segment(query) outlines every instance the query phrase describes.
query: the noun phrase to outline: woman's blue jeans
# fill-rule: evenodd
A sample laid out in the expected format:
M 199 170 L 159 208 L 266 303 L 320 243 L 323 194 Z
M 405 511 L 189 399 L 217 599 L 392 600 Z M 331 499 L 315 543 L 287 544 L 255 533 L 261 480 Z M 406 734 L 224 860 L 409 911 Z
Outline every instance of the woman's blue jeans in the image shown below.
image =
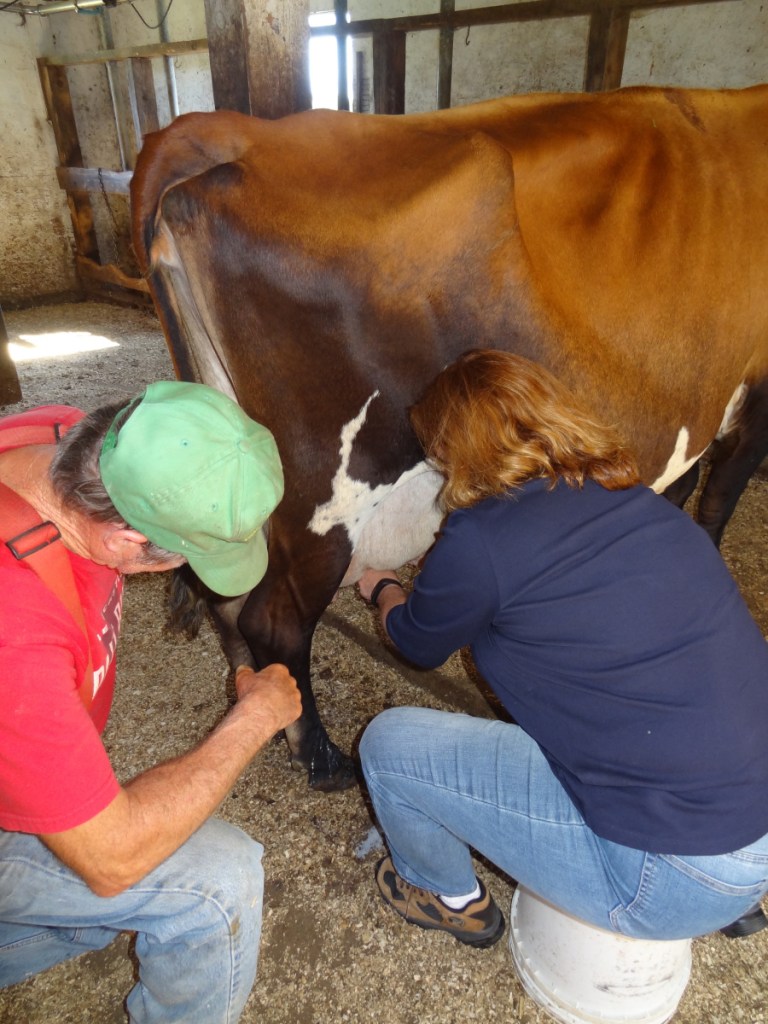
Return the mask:
M 476 881 L 470 853 L 471 846 L 522 885 L 559 908 L 600 927 L 634 937 L 650 939 L 680 939 L 708 933 L 730 924 L 755 906 L 768 890 L 768 836 L 737 852 L 716 856 L 677 856 L 646 853 L 602 839 L 589 829 L 534 741 L 517 725 L 420 708 L 394 708 L 381 713 L 368 727 L 361 740 L 360 755 L 369 791 L 398 873 L 414 886 L 453 897 L 472 891 Z
M 138 883 L 115 897 L 96 896 L 78 876 L 63 865 L 35 836 L 0 831 L 0 988 L 11 985 L 83 952 L 105 948 L 121 931 L 135 931 L 140 978 L 126 1000 L 130 1019 L 137 1024 L 233 1024 L 238 1020 L 255 979 L 262 918 L 263 872 L 261 864 L 262 847 L 237 828 L 212 818 L 170 857 Z

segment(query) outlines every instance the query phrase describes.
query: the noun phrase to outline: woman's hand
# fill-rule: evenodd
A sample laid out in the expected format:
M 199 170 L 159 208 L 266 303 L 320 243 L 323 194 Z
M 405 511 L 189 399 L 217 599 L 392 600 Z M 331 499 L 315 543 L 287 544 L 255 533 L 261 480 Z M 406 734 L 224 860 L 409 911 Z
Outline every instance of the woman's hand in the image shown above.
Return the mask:
M 381 580 L 387 578 L 394 579 L 398 578 L 394 570 L 382 570 L 366 569 L 358 582 L 359 591 L 361 595 L 366 601 L 370 601 L 372 592 L 377 583 Z
M 360 594 L 373 605 L 375 596 L 375 606 L 379 613 L 381 623 L 386 632 L 386 622 L 389 612 L 397 606 L 405 603 L 407 599 L 405 592 L 393 570 L 375 570 L 369 569 L 364 572 L 359 581 Z M 380 581 L 387 581 L 384 585 L 379 588 Z

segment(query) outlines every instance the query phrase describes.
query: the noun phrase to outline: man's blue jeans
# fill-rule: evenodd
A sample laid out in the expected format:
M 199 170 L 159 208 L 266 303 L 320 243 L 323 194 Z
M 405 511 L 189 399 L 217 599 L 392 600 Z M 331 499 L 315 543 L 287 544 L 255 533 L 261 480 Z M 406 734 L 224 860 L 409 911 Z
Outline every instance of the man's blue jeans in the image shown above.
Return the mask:
M 255 978 L 262 918 L 263 872 L 261 864 L 262 847 L 237 828 L 212 818 L 169 858 L 137 884 L 115 897 L 96 896 L 78 876 L 68 869 L 34 836 L 0 831 L 0 987 L 10 986 L 70 957 L 107 946 L 121 931 L 135 931 L 140 978 L 126 1000 L 130 1019 L 134 1024 L 233 1024 L 238 1020 Z
M 453 897 L 472 891 L 476 881 L 469 848 L 474 848 L 526 888 L 584 921 L 630 936 L 651 939 L 679 939 L 709 933 L 733 922 L 754 907 L 768 890 L 768 835 L 741 851 L 718 856 L 676 856 L 645 853 L 601 839 L 589 829 L 534 741 L 517 725 L 420 708 L 394 708 L 381 713 L 368 727 L 360 743 L 360 757 L 371 797 L 398 873 L 414 886 Z

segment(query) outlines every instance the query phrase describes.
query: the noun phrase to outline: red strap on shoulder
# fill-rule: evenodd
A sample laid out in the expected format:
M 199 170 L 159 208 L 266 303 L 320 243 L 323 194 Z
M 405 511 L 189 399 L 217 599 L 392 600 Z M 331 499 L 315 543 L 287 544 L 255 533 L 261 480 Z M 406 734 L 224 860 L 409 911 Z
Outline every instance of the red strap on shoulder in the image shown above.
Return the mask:
M 85 416 L 83 412 L 73 407 L 60 405 L 38 407 L 19 413 L 11 414 L 0 419 L 0 451 L 31 445 L 56 443 L 67 430 Z
M 7 427 L 0 425 L 0 450 L 9 450 L 22 447 L 56 443 L 63 434 L 60 423 L 55 423 L 48 425 L 38 425 L 30 424 Z
M 60 533 L 53 523 L 42 520 L 33 507 L 10 487 L 0 481 L 0 539 L 17 560 L 24 560 L 66 609 L 85 637 L 88 651 L 88 662 L 79 693 L 86 706 L 90 706 L 93 690 L 93 667 L 86 624 L 70 561 L 63 544 L 59 543 Z M 22 442 L 26 444 L 50 443 L 52 430 L 50 425 L 46 428 L 20 427 L 9 430 L 47 430 L 47 436 L 41 440 Z M 0 429 L 3 442 L 7 436 L 6 429 Z

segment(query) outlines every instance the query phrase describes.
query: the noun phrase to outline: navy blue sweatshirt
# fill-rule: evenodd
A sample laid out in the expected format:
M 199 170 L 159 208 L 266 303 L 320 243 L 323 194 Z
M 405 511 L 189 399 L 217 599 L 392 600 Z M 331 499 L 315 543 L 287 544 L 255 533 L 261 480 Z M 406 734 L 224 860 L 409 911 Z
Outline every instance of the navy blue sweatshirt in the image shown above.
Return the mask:
M 469 644 L 477 667 L 517 723 L 539 744 L 551 767 L 592 830 L 608 840 L 651 852 L 704 856 L 736 850 L 768 833 L 768 647 L 712 541 L 687 515 L 644 486 L 611 492 L 590 481 L 581 490 L 536 479 L 518 490 L 451 514 L 407 601 L 389 612 L 386 631 L 409 661 L 434 668 L 456 650 Z

